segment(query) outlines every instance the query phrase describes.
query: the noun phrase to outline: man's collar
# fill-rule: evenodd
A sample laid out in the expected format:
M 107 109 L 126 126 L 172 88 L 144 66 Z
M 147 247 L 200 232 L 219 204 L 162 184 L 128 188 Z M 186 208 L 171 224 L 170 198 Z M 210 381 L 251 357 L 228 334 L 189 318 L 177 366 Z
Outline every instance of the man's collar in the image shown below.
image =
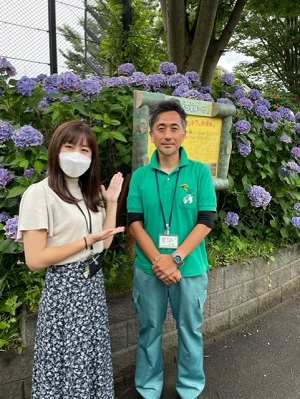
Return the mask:
M 180 167 L 179 168 L 183 166 L 188 165 L 189 162 L 187 154 L 184 148 L 182 147 L 180 147 L 179 151 L 180 155 L 180 159 L 178 167 Z M 150 166 L 154 169 L 160 169 L 159 161 L 158 152 L 156 149 L 152 155 L 150 162 Z

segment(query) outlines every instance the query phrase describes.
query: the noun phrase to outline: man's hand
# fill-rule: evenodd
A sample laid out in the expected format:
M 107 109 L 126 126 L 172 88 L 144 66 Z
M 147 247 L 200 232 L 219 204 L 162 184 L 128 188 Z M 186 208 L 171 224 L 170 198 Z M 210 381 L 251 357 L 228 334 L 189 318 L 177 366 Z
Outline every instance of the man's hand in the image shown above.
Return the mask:
M 181 273 L 178 269 L 177 266 L 173 260 L 173 258 L 171 254 L 161 254 L 154 259 L 152 268 L 158 278 L 159 278 L 166 284 L 172 284 L 177 282 L 180 281 L 181 277 Z

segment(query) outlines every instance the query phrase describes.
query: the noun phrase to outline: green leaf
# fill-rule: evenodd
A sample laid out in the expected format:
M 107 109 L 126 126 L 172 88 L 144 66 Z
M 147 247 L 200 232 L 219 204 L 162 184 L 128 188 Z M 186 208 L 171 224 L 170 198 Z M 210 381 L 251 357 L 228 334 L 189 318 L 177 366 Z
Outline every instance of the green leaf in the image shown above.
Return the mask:
M 13 198 L 23 194 L 26 189 L 26 187 L 20 186 L 16 186 L 9 190 L 8 194 L 7 194 L 6 198 Z
M 117 131 L 113 131 L 110 133 L 112 137 L 118 140 L 123 142 L 127 142 L 126 137 L 125 139 L 124 135 Z

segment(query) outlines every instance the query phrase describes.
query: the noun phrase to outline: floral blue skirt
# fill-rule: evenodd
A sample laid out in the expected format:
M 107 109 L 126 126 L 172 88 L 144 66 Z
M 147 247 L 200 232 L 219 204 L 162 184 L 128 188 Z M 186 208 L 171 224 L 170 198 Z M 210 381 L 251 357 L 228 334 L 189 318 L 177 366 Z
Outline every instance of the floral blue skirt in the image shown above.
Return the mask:
M 93 278 L 85 278 L 83 273 L 85 268 L 83 262 L 76 262 L 60 266 L 50 266 L 47 272 L 41 303 L 39 310 L 36 334 L 32 388 L 32 399 L 114 399 L 113 375 L 106 299 L 102 269 Z

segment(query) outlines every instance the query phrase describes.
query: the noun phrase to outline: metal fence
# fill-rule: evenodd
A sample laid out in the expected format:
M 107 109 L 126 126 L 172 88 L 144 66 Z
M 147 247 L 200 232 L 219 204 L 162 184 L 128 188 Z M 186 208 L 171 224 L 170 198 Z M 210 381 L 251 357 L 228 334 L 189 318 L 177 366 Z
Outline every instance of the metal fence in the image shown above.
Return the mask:
M 0 56 L 6 57 L 15 67 L 17 71 L 17 79 L 25 75 L 29 77 L 35 77 L 41 73 L 50 74 L 53 60 L 53 55 L 51 45 L 51 26 L 49 23 L 51 16 L 49 9 L 50 4 L 55 7 L 55 23 L 56 27 L 55 38 L 57 49 L 56 55 L 57 65 L 57 72 L 61 73 L 68 70 L 64 59 L 59 50 L 67 51 L 71 46 L 59 31 L 59 26 L 68 25 L 79 33 L 82 38 L 84 37 L 84 31 L 82 26 L 79 21 L 85 19 L 85 0 L 0 0 Z

